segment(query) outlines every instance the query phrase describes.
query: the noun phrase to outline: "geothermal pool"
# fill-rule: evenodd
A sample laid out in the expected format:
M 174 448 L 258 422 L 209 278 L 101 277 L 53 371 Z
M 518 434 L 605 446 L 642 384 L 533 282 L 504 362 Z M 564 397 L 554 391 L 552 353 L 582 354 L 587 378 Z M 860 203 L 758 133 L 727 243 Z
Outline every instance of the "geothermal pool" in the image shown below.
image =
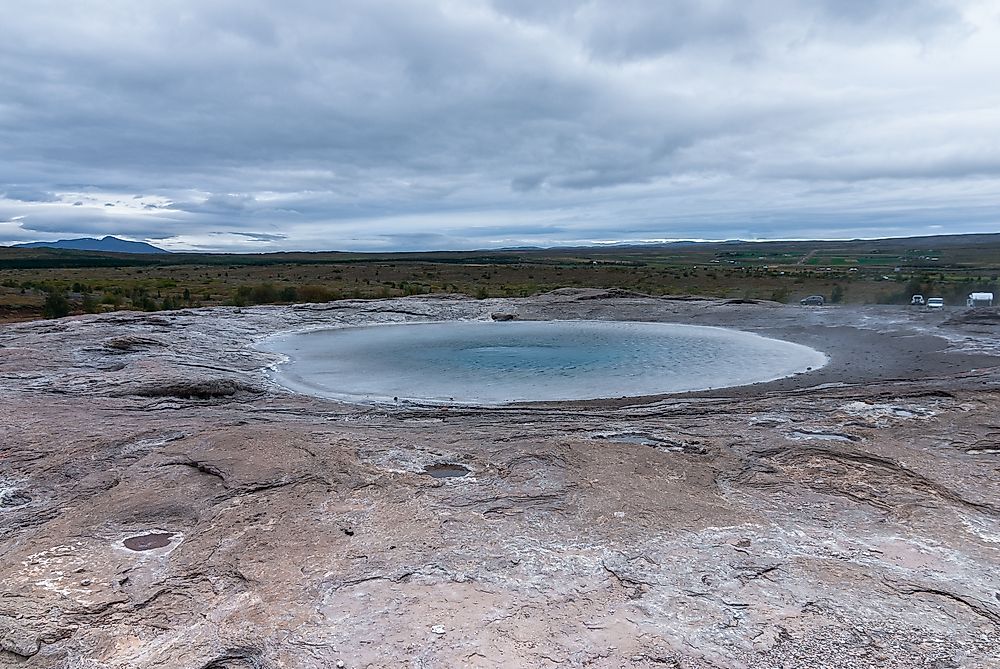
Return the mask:
M 287 357 L 273 372 L 276 382 L 297 392 L 359 402 L 405 400 L 479 404 L 612 398 L 684 392 L 750 384 L 776 379 L 823 366 L 827 356 L 809 347 L 731 329 L 662 323 L 575 321 L 468 322 L 463 321 L 336 328 L 280 335 L 265 341 L 261 348 Z

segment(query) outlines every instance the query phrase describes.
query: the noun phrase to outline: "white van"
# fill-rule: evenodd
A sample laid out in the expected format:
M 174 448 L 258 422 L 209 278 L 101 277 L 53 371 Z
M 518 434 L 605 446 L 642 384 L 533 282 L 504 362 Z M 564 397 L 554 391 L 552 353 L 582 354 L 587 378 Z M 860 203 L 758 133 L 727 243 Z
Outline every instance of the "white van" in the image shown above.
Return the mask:
M 926 300 L 926 304 L 927 308 L 936 310 L 937 309 L 942 309 L 944 306 L 944 302 L 943 298 L 937 297 L 933 297 Z

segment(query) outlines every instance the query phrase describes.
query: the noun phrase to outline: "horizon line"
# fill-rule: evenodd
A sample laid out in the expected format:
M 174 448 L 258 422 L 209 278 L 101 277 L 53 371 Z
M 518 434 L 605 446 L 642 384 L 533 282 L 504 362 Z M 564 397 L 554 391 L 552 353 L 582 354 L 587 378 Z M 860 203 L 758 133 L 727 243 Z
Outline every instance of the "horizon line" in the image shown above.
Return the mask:
M 866 237 L 790 238 L 669 238 L 650 240 L 593 241 L 582 243 L 555 244 L 550 246 L 523 245 L 462 248 L 444 248 L 417 250 L 366 250 L 332 249 L 315 250 L 293 249 L 246 251 L 198 250 L 192 249 L 169 250 L 155 245 L 159 240 L 147 238 L 132 238 L 114 235 L 105 235 L 101 237 L 82 237 L 26 242 L 16 242 L 0 246 L 0 248 L 40 248 L 20 246 L 26 244 L 55 243 L 69 241 L 94 240 L 101 241 L 109 237 L 122 241 L 146 243 L 170 254 L 215 255 L 262 255 L 286 253 L 345 253 L 368 254 L 390 253 L 394 254 L 411 253 L 467 253 L 487 251 L 548 251 L 562 249 L 628 247 L 668 245 L 677 244 L 713 244 L 736 243 L 756 244 L 761 243 L 852 242 L 904 240 L 909 239 L 925 239 L 947 237 L 1000 236 L 1000 232 L 969 232 L 965 233 L 951 233 Z M 134 255 L 146 255 L 141 253 L 103 250 L 99 249 L 76 249 L 67 248 L 58 250 L 87 251 L 102 253 L 124 253 Z

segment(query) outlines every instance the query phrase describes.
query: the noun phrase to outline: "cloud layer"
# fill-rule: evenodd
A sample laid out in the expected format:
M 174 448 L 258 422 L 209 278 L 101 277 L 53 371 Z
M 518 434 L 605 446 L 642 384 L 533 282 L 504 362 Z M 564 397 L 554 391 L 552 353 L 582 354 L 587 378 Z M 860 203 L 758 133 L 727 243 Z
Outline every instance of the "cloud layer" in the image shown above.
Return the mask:
M 175 249 L 233 250 L 466 248 L 688 238 L 811 238 L 1000 231 L 1000 32 L 1000 8 L 991 0 L 550 0 L 288 0 L 179 0 L 137 4 L 129 0 L 37 1 L 6 11 L 0 65 L 0 243 L 111 233 Z

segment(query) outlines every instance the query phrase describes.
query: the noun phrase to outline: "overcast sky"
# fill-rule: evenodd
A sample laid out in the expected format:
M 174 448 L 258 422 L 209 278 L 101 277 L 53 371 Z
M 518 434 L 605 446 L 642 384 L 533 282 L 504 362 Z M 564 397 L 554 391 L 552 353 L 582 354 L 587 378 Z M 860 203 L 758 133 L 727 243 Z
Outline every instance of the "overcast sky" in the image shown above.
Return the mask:
M 1000 231 L 1000 4 L 995 0 L 337 0 L 35 0 L 6 5 L 0 29 L 0 243 L 112 234 L 177 250 L 415 250 L 675 239 L 841 238 Z

